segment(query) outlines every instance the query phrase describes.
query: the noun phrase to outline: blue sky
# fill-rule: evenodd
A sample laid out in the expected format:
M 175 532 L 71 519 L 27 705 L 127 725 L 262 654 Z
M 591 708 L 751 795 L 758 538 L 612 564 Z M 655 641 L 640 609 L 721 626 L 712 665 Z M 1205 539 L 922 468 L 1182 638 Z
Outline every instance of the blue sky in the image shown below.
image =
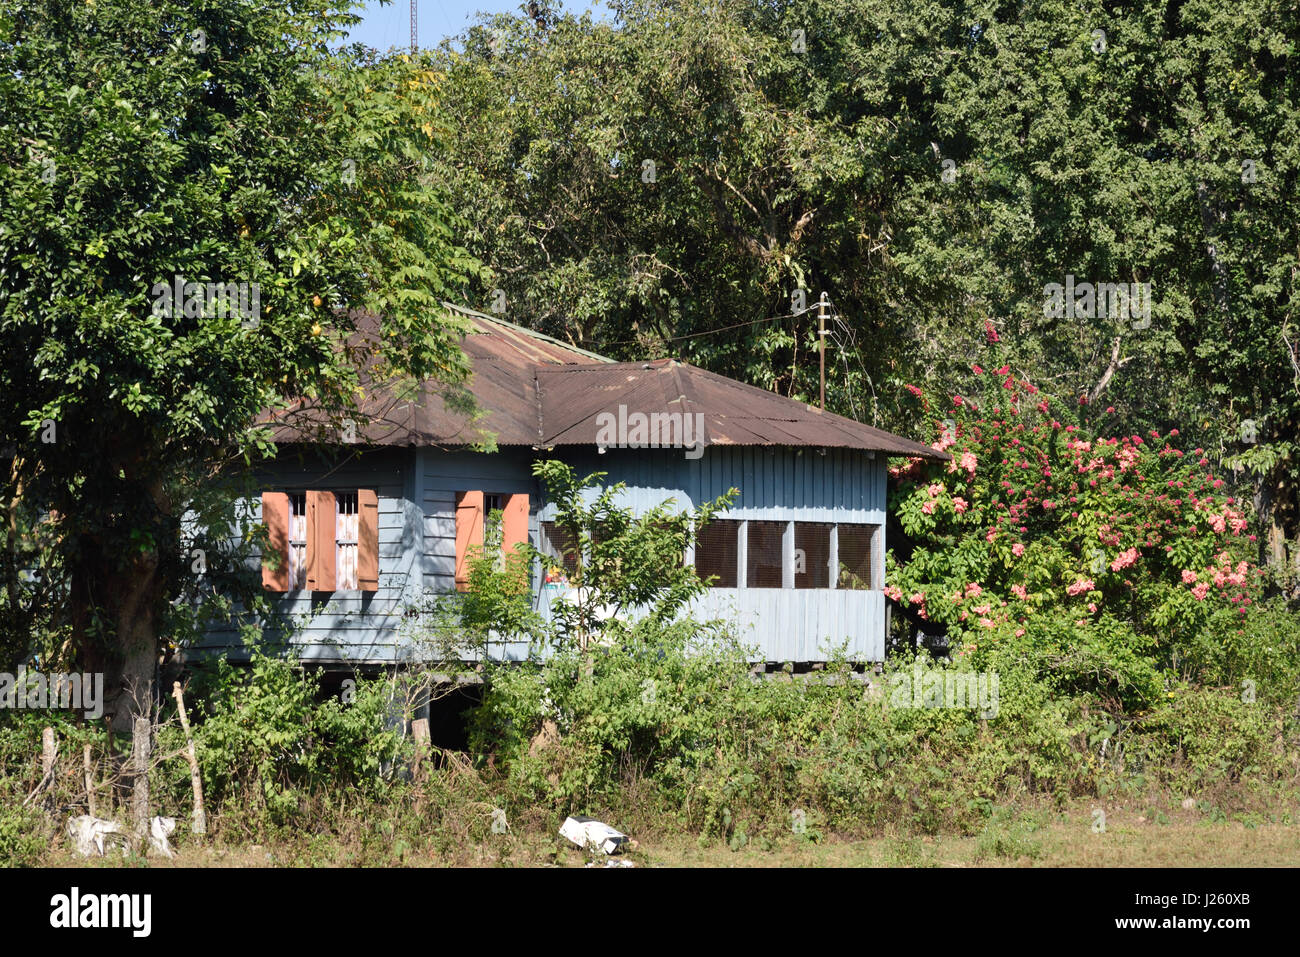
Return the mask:
M 475 21 L 477 12 L 492 13 L 519 12 L 521 0 L 418 0 L 418 31 L 420 47 L 434 48 L 447 36 L 459 34 Z M 385 4 L 370 0 L 362 12 L 363 22 L 351 33 L 351 40 L 385 51 L 394 46 L 409 47 L 409 0 L 395 0 Z M 565 11 L 577 13 L 590 8 L 604 6 L 597 0 L 569 0 L 561 6 Z

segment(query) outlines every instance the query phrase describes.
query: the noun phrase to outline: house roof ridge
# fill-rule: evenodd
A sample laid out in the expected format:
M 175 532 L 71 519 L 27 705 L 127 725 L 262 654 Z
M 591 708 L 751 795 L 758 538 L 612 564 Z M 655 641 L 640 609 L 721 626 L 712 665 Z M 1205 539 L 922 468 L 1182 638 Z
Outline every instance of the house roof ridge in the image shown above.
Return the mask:
M 615 361 L 606 356 L 590 351 L 496 316 L 481 313 L 449 301 L 444 300 L 440 304 L 448 310 L 466 317 L 497 326 L 590 358 L 601 364 L 611 363 Z

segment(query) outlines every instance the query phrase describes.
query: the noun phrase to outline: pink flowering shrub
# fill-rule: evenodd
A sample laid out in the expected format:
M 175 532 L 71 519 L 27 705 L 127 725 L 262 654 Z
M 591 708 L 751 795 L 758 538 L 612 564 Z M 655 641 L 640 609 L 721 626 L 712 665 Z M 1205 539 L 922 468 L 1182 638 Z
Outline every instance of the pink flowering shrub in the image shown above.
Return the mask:
M 1101 681 L 1111 691 L 1146 700 L 1165 692 L 1161 673 L 1180 651 L 1185 662 L 1202 635 L 1244 634 L 1252 606 L 1259 601 L 1263 585 L 1247 511 L 1212 471 L 1202 449 L 1181 449 L 1176 435 L 1087 435 L 1070 420 L 1067 408 L 1003 368 L 982 372 L 983 396 L 956 396 L 941 403 L 918 388 L 913 393 L 936 437 L 933 447 L 951 456 L 947 463 L 903 462 L 891 468 L 891 507 L 909 542 L 892 541 L 888 582 L 928 620 L 946 626 L 953 654 L 985 663 L 1001 649 L 1027 650 L 1062 680 Z

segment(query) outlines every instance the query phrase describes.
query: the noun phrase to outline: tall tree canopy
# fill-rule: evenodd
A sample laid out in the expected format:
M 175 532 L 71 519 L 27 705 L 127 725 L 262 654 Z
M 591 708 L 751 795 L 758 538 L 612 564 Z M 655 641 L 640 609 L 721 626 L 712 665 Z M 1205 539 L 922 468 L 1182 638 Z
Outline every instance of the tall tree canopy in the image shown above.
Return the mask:
M 805 400 L 817 398 L 816 314 L 792 309 L 791 290 L 832 295 L 828 403 L 838 411 L 896 427 L 912 426 L 897 401 L 908 382 L 961 393 L 993 340 L 1010 351 L 1016 371 L 1133 433 L 1178 426 L 1251 487 L 1265 523 L 1264 556 L 1281 567 L 1287 541 L 1300 562 L 1300 332 L 1296 320 L 1298 120 L 1295 50 L 1300 24 L 1294 4 L 1170 2 L 899 3 L 888 0 L 624 0 L 610 23 L 568 15 L 488 17 L 439 56 L 448 77 L 448 110 L 459 130 L 440 169 L 471 223 L 466 243 L 495 273 L 477 289 L 478 303 L 541 329 L 620 356 L 670 353 Z M 1081 283 L 1150 284 L 1150 315 L 1047 313 L 1048 286 Z
M 428 63 L 401 57 L 375 62 L 359 49 L 329 50 L 357 20 L 347 0 L 310 0 L 289 6 L 239 0 L 92 0 L 21 0 L 0 8 L 0 321 L 5 349 L 0 364 L 0 416 L 8 522 L 5 625 L 11 636 L 30 620 L 33 600 L 52 602 L 86 668 L 108 672 L 109 709 L 126 719 L 152 679 L 162 616 L 198 573 L 183 530 L 185 511 L 209 507 L 203 492 L 224 466 L 269 451 L 253 422 L 259 411 L 305 395 L 341 416 L 357 398 L 357 358 L 345 346 L 359 307 L 383 316 L 383 361 L 395 371 L 455 384 L 465 371 L 453 324 L 438 319 L 440 299 L 452 296 L 479 267 L 457 243 L 457 218 L 423 171 L 447 131 L 438 116 L 439 77 Z M 45 549 L 45 591 L 16 575 L 37 545 Z

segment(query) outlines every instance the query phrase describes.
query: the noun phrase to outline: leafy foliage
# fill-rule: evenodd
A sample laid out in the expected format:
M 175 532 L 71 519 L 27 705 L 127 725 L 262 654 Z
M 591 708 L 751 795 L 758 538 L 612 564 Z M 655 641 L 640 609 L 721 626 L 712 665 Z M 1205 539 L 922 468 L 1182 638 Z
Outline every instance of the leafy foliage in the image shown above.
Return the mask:
M 255 655 L 248 668 L 232 666 L 223 659 L 210 685 L 196 696 L 203 715 L 193 731 L 207 802 L 215 809 L 237 804 L 242 815 L 273 824 L 287 822 L 305 797 L 329 787 L 361 788 L 375 794 L 382 790 L 395 762 L 405 754 L 401 722 L 387 721 L 396 704 L 392 689 L 383 680 L 357 681 L 347 702 L 320 694 L 319 676 L 306 671 L 288 657 Z M 186 793 L 189 786 L 188 768 L 176 760 L 167 767 L 169 785 L 178 796 Z M 161 745 L 179 750 L 183 745 L 180 730 L 172 725 L 161 735 Z
M 1029 656 L 1058 688 L 1118 697 L 1132 706 L 1149 705 L 1165 693 L 1168 674 L 1200 680 L 1259 681 L 1258 666 L 1279 683 L 1266 691 L 1275 700 L 1290 699 L 1300 690 L 1294 669 L 1281 672 L 1254 653 L 1228 659 L 1214 647 L 1249 645 L 1261 654 L 1268 643 L 1256 637 L 1256 628 L 1271 612 L 1254 614 L 1267 586 L 1265 571 L 1256 565 L 1247 505 L 1230 494 L 1200 447 L 1187 454 L 1178 448 L 1179 433 L 1100 437 L 1070 423 L 1073 413 L 1003 366 L 995 371 L 975 367 L 979 392 L 940 403 L 917 386 L 910 389 L 938 438 L 933 445 L 952 456 L 948 464 L 897 466 L 891 505 L 907 538 L 892 549 L 889 595 L 947 630 L 950 646 L 980 665 Z
M 576 566 L 568 581 L 571 590 L 552 606 L 556 644 L 584 649 L 593 637 L 605 643 L 616 641 L 626 630 L 628 617 L 649 619 L 651 627 L 666 628 L 707 586 L 685 562 L 685 553 L 700 528 L 737 498 L 736 489 L 691 510 L 680 510 L 671 498 L 639 514 L 617 502 L 625 487 L 622 482 L 607 486 L 600 484 L 605 473 L 594 473 L 580 480 L 569 465 L 559 460 L 537 461 L 533 471 L 546 486 L 548 497 L 555 507 L 555 524 L 565 539 Z M 553 562 L 553 558 L 533 548 L 532 555 L 545 565 Z
M 995 340 L 1016 374 L 1069 401 L 1084 396 L 1083 423 L 1132 435 L 1178 428 L 1216 464 L 1241 466 L 1234 478 L 1260 497 L 1268 563 L 1284 566 L 1287 540 L 1300 557 L 1300 460 L 1294 450 L 1300 411 L 1300 330 L 1296 327 L 1297 179 L 1296 11 L 1259 0 L 1233 6 L 1040 2 L 981 7 L 860 0 L 807 0 L 771 5 L 738 0 L 630 0 L 616 4 L 613 23 L 556 13 L 544 29 L 523 15 L 485 18 L 438 57 L 449 78 L 448 117 L 465 135 L 457 138 L 437 172 L 464 198 L 468 244 L 494 271 L 478 288 L 485 305 L 502 289 L 512 319 L 627 359 L 678 352 L 710 369 L 805 400 L 817 396 L 817 317 L 790 302 L 793 288 L 831 295 L 828 401 L 833 409 L 885 427 L 907 428 L 906 382 L 949 393 L 972 391 L 971 367 Z M 1045 288 L 1070 276 L 1094 283 L 1152 283 L 1150 317 L 1082 311 L 1054 317 L 1045 308 Z
M 448 132 L 436 113 L 439 77 L 429 64 L 401 57 L 375 62 L 359 50 L 327 50 L 357 19 L 347 4 L 320 0 L 284 9 L 224 0 L 203 4 L 117 0 L 73 5 L 38 0 L 6 5 L 0 19 L 0 293 L 0 323 L 7 346 L 0 370 L 0 445 L 7 447 L 4 497 L 53 514 L 53 567 L 67 575 L 67 622 L 78 650 L 116 673 L 127 659 L 142 674 L 152 657 L 163 611 L 195 578 L 182 517 L 196 507 L 218 529 L 228 527 L 236 494 L 217 480 L 229 466 L 273 454 L 254 418 L 262 411 L 306 398 L 337 420 L 356 405 L 360 374 L 433 377 L 453 387 L 466 373 L 453 322 L 438 318 L 438 304 L 479 268 L 456 240 L 456 215 L 422 169 Z M 237 310 L 184 293 L 168 310 L 159 297 L 177 282 L 247 284 Z M 359 309 L 382 315 L 381 346 L 360 352 L 352 335 Z M 10 563 L 30 558 L 16 550 L 10 532 Z

